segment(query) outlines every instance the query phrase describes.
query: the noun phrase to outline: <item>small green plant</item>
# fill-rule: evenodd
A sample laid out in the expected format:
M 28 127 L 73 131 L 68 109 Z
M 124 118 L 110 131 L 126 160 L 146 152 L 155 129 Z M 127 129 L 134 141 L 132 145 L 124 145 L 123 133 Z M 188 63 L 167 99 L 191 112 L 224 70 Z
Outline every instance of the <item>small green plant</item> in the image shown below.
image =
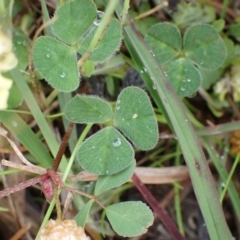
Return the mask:
M 160 23 L 151 27 L 146 35 L 145 40 L 153 54 L 161 65 L 165 74 L 170 81 L 173 87 L 179 96 L 189 96 L 196 92 L 201 85 L 201 81 L 202 77 L 199 69 L 214 70 L 222 65 L 226 57 L 226 52 L 224 43 L 216 30 L 212 26 L 205 24 L 197 24 L 192 26 L 187 29 L 182 40 L 181 34 L 179 30 L 175 25 L 168 23 Z
M 153 17 L 146 22 L 137 23 L 131 22 L 127 15 L 130 2 L 125 0 L 123 7 L 120 0 L 100 1 L 106 12 L 99 11 L 92 0 L 80 0 L 60 1 L 52 20 L 48 17 L 45 0 L 41 0 L 46 36 L 34 37 L 33 42 L 24 35 L 24 30 L 13 29 L 14 51 L 18 59 L 18 66 L 7 74 L 14 79 L 8 102 L 8 109 L 0 112 L 0 120 L 30 153 L 33 161 L 47 169 L 52 168 L 39 177 L 35 178 L 34 183 L 47 181 L 55 188 L 73 189 L 64 184 L 68 175 L 74 173 L 73 161 L 80 168 L 99 176 L 89 194 L 75 190 L 86 198 L 74 202 L 77 209 L 81 209 L 74 218 L 78 226 L 84 227 L 91 216 L 91 211 L 97 202 L 103 211 L 102 217 L 106 216 L 113 229 L 120 235 L 128 238 L 143 234 L 153 222 L 153 215 L 150 209 L 145 203 L 138 201 L 130 201 L 111 204 L 107 202 L 101 203 L 100 199 L 114 189 L 123 185 L 131 179 L 156 214 L 162 221 L 174 239 L 181 240 L 185 239 L 172 220 L 140 181 L 134 172 L 136 167 L 135 150 L 149 151 L 158 143 L 159 133 L 156 117 L 161 112 L 161 116 L 169 125 L 178 141 L 188 167 L 195 193 L 212 240 L 223 240 L 230 239 L 231 235 L 226 223 L 212 177 L 198 137 L 213 133 L 208 128 L 196 131 L 193 125 L 200 127 L 192 113 L 186 109 L 180 99 L 193 95 L 199 90 L 204 91 L 217 81 L 225 70 L 233 64 L 239 65 L 239 45 L 234 45 L 229 35 L 239 41 L 238 23 L 232 25 L 226 34 L 223 30 L 226 22 L 222 19 L 216 19 L 215 9 L 209 5 L 202 9 L 202 4 L 182 3 L 177 6 L 177 11 L 171 16 L 174 23 L 160 22 Z M 81 79 L 95 74 L 108 72 L 113 94 L 115 89 L 114 76 L 122 76 L 125 71 L 124 67 L 118 72 L 111 72 L 117 52 L 123 40 L 131 58 L 121 56 L 121 64 L 126 62 L 137 69 L 148 89 L 147 93 L 141 89 L 133 86 L 124 88 L 119 94 L 115 102 L 110 102 L 95 95 L 75 94 L 81 83 Z M 59 157 L 58 144 L 48 124 L 52 118 L 61 116 L 64 123 L 72 122 L 87 125 L 77 141 L 76 133 L 69 140 L 71 156 L 68 160 L 63 156 L 59 169 L 64 174 L 61 180 L 57 172 L 58 164 L 54 166 L 52 156 Z M 38 85 L 40 79 L 44 79 L 54 90 L 40 103 L 48 108 L 53 101 L 58 96 L 61 113 L 53 116 L 44 115 L 32 93 L 28 84 Z M 231 183 L 223 164 L 218 161 L 209 141 L 202 138 L 203 145 L 213 160 L 221 179 L 229 184 L 229 195 L 240 220 L 240 213 L 238 209 L 239 201 L 235 187 Z M 24 99 L 31 112 L 22 111 L 18 113 L 32 114 L 40 130 L 37 135 L 18 114 L 16 109 Z M 42 224 L 45 225 L 58 198 L 56 193 Z M 101 129 L 86 138 L 93 124 L 98 124 Z M 218 129 L 224 132 L 240 128 L 232 124 Z M 238 67 L 232 68 L 236 83 L 238 78 Z M 138 27 L 144 36 L 144 40 L 137 34 L 134 25 Z M 39 139 L 45 139 L 51 153 L 51 155 Z M 0 192 L 0 197 L 13 191 L 8 189 Z M 149 9 L 145 2 L 141 12 Z M 152 99 L 158 110 L 154 111 L 151 101 Z M 117 17 L 111 17 L 114 10 Z M 52 169 L 54 174 L 50 175 Z

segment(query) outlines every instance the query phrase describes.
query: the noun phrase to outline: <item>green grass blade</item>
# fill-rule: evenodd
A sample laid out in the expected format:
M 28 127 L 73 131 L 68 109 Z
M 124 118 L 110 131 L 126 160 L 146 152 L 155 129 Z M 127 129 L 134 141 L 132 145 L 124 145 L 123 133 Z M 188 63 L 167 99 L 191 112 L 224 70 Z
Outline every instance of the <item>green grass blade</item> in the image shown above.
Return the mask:
M 19 115 L 13 112 L 10 112 L 0 111 L 0 120 L 7 128 L 11 134 L 13 134 L 26 148 L 43 167 L 49 168 L 51 165 L 53 160 L 49 153 L 37 136 L 36 136 L 30 128 L 23 120 Z
M 215 166 L 220 176 L 222 182 L 223 182 L 226 184 L 228 181 L 228 175 L 229 175 L 220 159 L 219 160 L 218 154 L 214 148 L 210 140 L 205 138 L 203 138 L 203 144 Z M 240 224 L 240 210 L 239 205 L 240 207 L 240 201 L 238 192 L 237 192 L 233 182 L 231 181 L 230 180 L 227 189 L 229 195 L 233 205 L 235 213 L 236 213 L 239 222 Z
M 43 114 L 43 113 L 39 107 L 30 89 L 25 80 L 22 76 L 18 68 L 16 68 L 12 70 L 11 71 L 12 76 L 24 98 L 25 101 L 33 115 L 33 116 L 37 123 L 41 131 L 43 136 L 46 141 L 49 148 L 54 157 L 55 156 L 56 156 L 59 146 L 59 144 L 53 134 Z M 60 168 L 62 171 L 66 168 L 67 162 L 66 158 L 63 155 L 63 160 L 61 163 Z
M 200 146 L 199 140 L 184 110 L 184 106 L 174 91 L 170 83 L 164 74 L 162 70 L 136 31 L 133 25 L 124 28 L 125 34 L 125 38 L 128 38 L 137 55 L 138 55 L 147 71 L 169 117 L 178 140 L 189 169 L 192 182 L 195 192 L 197 198 L 209 232 L 209 234 L 212 240 L 222 240 L 231 239 L 231 234 L 225 220 L 219 201 L 214 183 L 203 152 Z M 116 11 L 119 17 L 122 11 L 120 4 Z

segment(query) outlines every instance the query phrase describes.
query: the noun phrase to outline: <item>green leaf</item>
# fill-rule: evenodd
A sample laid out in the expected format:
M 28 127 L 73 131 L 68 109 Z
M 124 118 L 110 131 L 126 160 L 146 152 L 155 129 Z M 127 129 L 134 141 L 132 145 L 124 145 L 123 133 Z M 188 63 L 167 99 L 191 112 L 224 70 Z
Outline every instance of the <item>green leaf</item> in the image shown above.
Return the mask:
M 148 96 L 144 91 L 137 87 L 127 87 L 119 94 L 116 106 L 115 114 L 114 119 L 114 125 L 122 131 L 133 143 L 137 147 L 143 150 L 151 149 L 157 144 L 158 138 L 158 128 L 157 123 L 151 103 Z
M 223 19 L 218 19 L 214 21 L 213 20 L 212 25 L 219 33 L 224 30 L 225 24 L 225 20 Z
M 41 164 L 45 167 L 48 168 L 50 167 L 53 161 L 53 160 L 46 148 L 44 147 L 42 143 L 25 121 L 21 118 L 18 114 L 11 112 L 0 111 L 0 120 L 4 125 L 18 140 L 34 157 Z
M 116 187 L 120 186 L 125 183 L 131 178 L 133 174 L 135 169 L 136 163 L 134 160 L 128 167 L 121 171 L 115 174 L 107 176 L 103 175 L 104 176 L 99 176 L 98 180 L 97 180 L 95 188 L 94 195 L 97 196 L 106 191 Z
M 14 48 L 13 46 L 14 53 L 16 56 L 18 60 L 18 68 L 22 70 L 23 71 L 25 71 L 29 61 L 27 46 L 27 39 L 23 32 L 15 28 L 14 27 L 13 34 L 13 42 Z
M 110 175 L 118 172 L 124 169 L 129 166 L 132 162 L 134 157 L 134 152 L 131 146 L 127 140 L 113 127 L 106 127 L 90 137 L 85 141 L 82 144 L 79 148 L 77 155 L 77 158 L 82 168 L 90 172 L 101 175 Z
M 153 221 L 153 215 L 149 207 L 145 204 L 139 201 L 137 202 L 124 202 L 111 205 L 106 208 L 106 214 L 108 218 L 113 229 L 120 235 L 124 237 L 132 237 L 144 234 L 149 226 L 152 225 Z
M 89 213 L 93 203 L 94 203 L 94 200 L 90 199 L 92 200 L 90 200 L 83 206 L 78 213 L 74 218 L 78 226 L 80 226 L 84 228 L 85 225 L 88 217 L 89 215 Z
M 86 60 L 83 64 L 81 68 L 81 72 L 82 74 L 83 75 L 87 77 L 89 77 L 93 74 L 95 67 L 94 63 L 92 61 Z
M 71 45 L 77 42 L 89 29 L 92 25 L 97 15 L 97 11 L 95 6 L 93 2 L 88 0 L 75 0 L 73 1 L 69 1 L 58 8 L 55 15 L 56 20 L 53 23 L 53 30 L 56 36 L 62 41 Z
M 22 95 L 18 88 L 16 84 L 14 83 L 11 88 L 9 92 L 8 103 L 8 107 L 13 108 L 15 108 L 18 107 L 21 103 L 22 105 L 23 99 Z
M 202 77 L 202 80 L 201 87 L 205 89 L 206 90 L 208 90 L 211 86 L 212 85 L 219 80 L 224 70 L 225 69 L 219 68 L 211 71 L 203 69 L 199 69 L 200 73 Z
M 102 123 L 107 121 L 111 119 L 112 117 L 112 109 L 110 104 L 106 101 L 98 97 L 94 96 L 89 96 L 77 95 L 68 102 L 65 109 L 65 115 L 67 119 L 73 122 L 80 123 Z
M 150 28 L 145 38 L 145 42 L 146 42 L 160 64 L 166 63 L 167 62 L 171 60 L 178 55 L 182 47 L 182 39 L 181 34 L 179 30 L 175 25 L 168 23 L 158 23 Z
M 121 43 L 122 37 L 122 30 L 120 22 L 116 19 L 112 19 L 110 23 L 107 28 L 106 32 L 104 34 L 103 38 L 101 39 L 96 47 L 88 59 L 94 62 L 102 62 L 112 56 L 119 48 Z M 81 43 L 78 51 L 83 55 L 84 55 L 90 44 L 96 31 L 97 27 L 97 25 L 95 25 L 92 30 L 88 33 Z
M 37 71 L 45 78 L 47 82 L 55 88 L 60 91 L 69 92 L 74 90 L 78 87 L 79 83 L 79 71 L 78 71 L 76 54 L 75 50 L 64 44 L 59 41 L 49 37 L 44 36 L 37 39 L 34 45 L 33 50 L 33 60 Z
M 232 24 L 230 28 L 228 33 L 230 33 L 228 34 L 234 37 L 239 41 L 240 41 L 240 23 L 235 23 L 237 24 Z
M 188 28 L 184 36 L 184 51 L 186 56 L 191 59 L 194 63 L 203 68 L 211 70 L 218 68 L 222 65 L 226 57 L 226 49 L 224 43 L 216 29 L 209 25 L 205 24 L 198 24 Z
M 173 87 L 179 96 L 187 96 L 191 95 L 195 92 L 197 91 L 201 84 L 201 76 L 199 72 L 193 64 L 188 60 L 184 58 L 180 58 L 178 59 L 165 64 L 162 66 L 167 76 Z
M 180 29 L 182 29 L 194 24 L 205 23 L 209 23 L 213 22 L 216 18 L 216 12 L 214 7 L 204 4 L 200 2 L 192 2 L 186 3 L 184 0 L 177 5 L 177 9 L 173 14 L 173 21 L 178 25 Z

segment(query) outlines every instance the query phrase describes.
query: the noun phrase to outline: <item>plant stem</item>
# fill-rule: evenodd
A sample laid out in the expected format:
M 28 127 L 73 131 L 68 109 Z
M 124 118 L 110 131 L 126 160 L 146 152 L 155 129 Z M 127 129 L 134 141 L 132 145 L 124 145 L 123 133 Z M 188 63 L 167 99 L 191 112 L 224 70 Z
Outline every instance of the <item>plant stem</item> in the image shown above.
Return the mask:
M 147 188 L 140 180 L 138 176 L 134 173 L 131 179 L 133 179 L 132 180 L 134 184 L 138 189 L 147 202 L 152 208 L 162 221 L 162 222 L 168 230 L 169 232 L 175 240 L 186 240 L 181 234 L 173 221 L 166 212 L 159 204 L 158 202 Z
M 69 125 L 69 126 L 64 136 L 58 152 L 56 157 L 52 166 L 52 169 L 55 171 L 57 171 L 61 161 L 61 159 L 63 155 L 68 144 L 68 140 L 71 134 L 72 130 L 74 126 L 74 124 L 72 121 Z

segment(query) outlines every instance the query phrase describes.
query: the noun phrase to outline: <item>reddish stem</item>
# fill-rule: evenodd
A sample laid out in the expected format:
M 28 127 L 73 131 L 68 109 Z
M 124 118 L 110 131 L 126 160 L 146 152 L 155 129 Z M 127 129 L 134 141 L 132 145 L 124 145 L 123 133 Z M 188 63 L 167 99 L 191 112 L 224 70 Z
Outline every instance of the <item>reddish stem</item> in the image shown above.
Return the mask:
M 59 166 L 63 155 L 68 144 L 68 141 L 69 139 L 74 126 L 74 124 L 72 121 L 69 125 L 67 130 L 64 136 L 61 144 L 55 159 L 51 168 L 53 170 L 56 172 L 57 172 Z
M 165 210 L 161 207 L 155 198 L 147 188 L 141 181 L 138 176 L 134 173 L 131 179 L 133 179 L 132 180 L 134 184 L 145 199 L 147 202 L 158 216 L 167 229 L 174 239 L 179 240 L 186 240 L 181 234 L 176 226 L 174 222 L 169 216 Z
M 18 184 L 9 188 L 5 189 L 1 191 L 0 192 L 0 198 L 7 196 L 18 191 L 20 191 L 30 186 L 34 185 L 43 181 L 44 181 L 50 177 L 46 174 L 43 175 L 39 176 L 38 176 L 34 178 L 28 180 L 24 182 Z

